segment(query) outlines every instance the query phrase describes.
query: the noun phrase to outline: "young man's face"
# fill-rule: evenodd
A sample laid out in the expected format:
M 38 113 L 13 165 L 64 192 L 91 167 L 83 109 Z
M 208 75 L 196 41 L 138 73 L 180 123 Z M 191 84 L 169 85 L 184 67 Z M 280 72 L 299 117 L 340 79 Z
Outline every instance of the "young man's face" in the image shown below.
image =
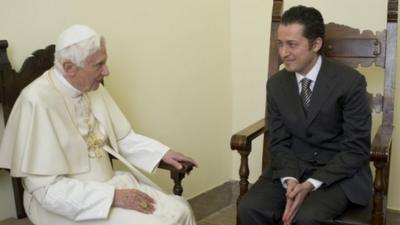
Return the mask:
M 102 47 L 86 59 L 83 67 L 79 67 L 72 65 L 71 73 L 66 72 L 70 75 L 69 80 L 74 87 L 83 92 L 94 91 L 92 90 L 97 90 L 102 80 L 105 76 L 109 75 L 109 71 L 106 64 L 107 56 L 106 48 Z
M 315 39 L 311 44 L 308 39 L 303 36 L 304 25 L 296 23 L 286 25 L 280 24 L 278 28 L 278 42 L 279 54 L 284 64 L 286 70 L 293 72 L 297 72 L 304 75 L 308 73 L 314 65 L 317 60 L 318 56 L 318 52 L 322 45 L 322 39 L 320 38 Z

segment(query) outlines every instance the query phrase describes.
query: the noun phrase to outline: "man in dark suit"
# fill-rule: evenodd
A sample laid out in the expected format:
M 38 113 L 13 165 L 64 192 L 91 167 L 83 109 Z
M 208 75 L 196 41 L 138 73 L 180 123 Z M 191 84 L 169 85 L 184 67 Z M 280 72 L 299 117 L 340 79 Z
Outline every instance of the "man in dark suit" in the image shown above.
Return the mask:
M 340 214 L 352 204 L 367 205 L 372 191 L 372 181 L 369 163 L 371 116 L 366 89 L 366 82 L 364 77 L 354 69 L 328 60 L 319 54 L 324 38 L 324 21 L 319 11 L 311 7 L 295 6 L 286 11 L 278 28 L 278 36 L 279 54 L 285 67 L 269 79 L 267 86 L 267 113 L 268 123 L 271 134 L 271 150 L 272 160 L 271 167 L 267 169 L 239 203 L 239 209 L 242 225 L 256 225 L 277 224 L 281 222 L 285 225 L 309 225 L 332 224 L 332 219 Z

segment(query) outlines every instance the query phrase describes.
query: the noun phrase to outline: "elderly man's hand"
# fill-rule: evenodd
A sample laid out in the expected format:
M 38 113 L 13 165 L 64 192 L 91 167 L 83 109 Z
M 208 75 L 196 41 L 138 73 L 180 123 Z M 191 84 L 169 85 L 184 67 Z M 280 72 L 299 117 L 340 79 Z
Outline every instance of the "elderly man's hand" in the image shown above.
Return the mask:
M 197 167 L 197 163 L 191 158 L 184 155 L 178 152 L 172 151 L 174 150 L 169 150 L 164 156 L 162 159 L 162 161 L 168 164 L 173 166 L 177 169 L 179 170 L 183 168 L 182 167 L 181 162 L 187 162 L 191 163 L 195 166 Z
M 139 190 L 135 189 L 116 189 L 114 195 L 114 197 L 113 206 L 116 207 L 134 210 L 147 214 L 152 214 L 155 210 L 155 203 L 154 201 L 150 196 L 143 192 Z

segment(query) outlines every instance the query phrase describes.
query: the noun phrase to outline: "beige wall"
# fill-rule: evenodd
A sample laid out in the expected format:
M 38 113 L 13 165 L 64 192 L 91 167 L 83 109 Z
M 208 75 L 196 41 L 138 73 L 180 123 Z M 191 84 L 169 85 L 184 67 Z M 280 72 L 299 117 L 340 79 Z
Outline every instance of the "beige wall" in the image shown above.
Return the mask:
M 16 213 L 14 204 L 12 204 L 14 200 L 13 199 L 11 181 L 11 179 L 7 172 L 3 170 L 0 170 L 0 198 L 2 203 L 0 205 L 0 221 L 5 218 L 10 217 L 15 217 Z M 0 116 L 0 143 L 1 141 L 4 129 L 4 125 L 3 116 Z M 0 115 L 3 115 L 1 104 L 0 105 Z
M 267 79 L 268 65 L 269 34 L 272 8 L 272 1 L 258 0 L 245 1 L 241 0 L 231 0 L 231 20 L 232 78 L 232 94 L 233 98 L 232 121 L 232 133 L 242 129 L 246 126 L 264 117 L 265 107 L 265 84 Z M 254 182 L 261 173 L 261 143 L 262 139 L 259 137 L 253 145 L 253 152 L 249 155 L 250 175 L 250 181 Z M 240 158 L 238 152 L 233 152 L 232 178 L 238 179 L 239 162 Z
M 186 197 L 190 197 L 220 184 L 229 179 L 237 179 L 238 155 L 229 151 L 229 138 L 232 133 L 263 117 L 265 104 L 265 83 L 267 76 L 270 19 L 272 1 L 258 0 L 217 0 L 188 1 L 182 0 L 156 1 L 122 0 L 116 1 L 96 0 L 78 1 L 43 0 L 39 1 L 23 0 L 4 0 L 0 9 L 0 39 L 8 39 L 10 46 L 8 52 L 14 66 L 19 69 L 24 58 L 34 50 L 53 43 L 59 33 L 67 26 L 74 23 L 88 24 L 106 36 L 109 53 L 109 66 L 113 75 L 106 79 L 106 85 L 132 124 L 136 131 L 158 139 L 176 149 L 194 157 L 200 163 L 200 168 L 193 172 L 184 183 Z M 383 29 L 385 22 L 373 18 L 367 23 L 363 22 L 364 18 L 371 18 L 371 9 L 375 9 L 376 18 L 384 18 L 385 4 L 380 0 L 335 1 L 295 0 L 286 0 L 285 8 L 297 4 L 313 5 L 321 9 L 326 20 L 377 30 Z M 390 187 L 390 208 L 400 209 L 400 182 L 393 179 L 400 172 L 400 165 L 392 164 L 392 177 Z M 251 155 L 251 181 L 255 181 L 260 171 L 260 141 L 254 145 L 258 151 Z M 8 199 L 12 195 L 7 174 L 0 172 L 0 183 L 1 187 L 0 199 Z M 165 189 L 169 189 L 171 183 L 166 172 L 160 172 L 153 178 Z M 393 145 L 392 161 L 400 160 L 400 152 L 395 149 L 400 147 L 400 140 L 395 138 Z M 0 207 L 0 220 L 14 214 L 14 209 Z M 366 1 L 374 6 L 357 11 L 357 17 L 352 16 L 361 3 Z M 397 88 L 397 106 L 400 106 L 400 88 Z M 399 119 L 396 115 L 396 126 L 400 125 Z M 399 135 L 397 128 L 395 135 Z
M 231 155 L 228 144 L 231 131 L 232 88 L 231 83 L 229 17 L 230 11 L 229 0 L 204 0 L 198 1 L 176 0 L 151 0 L 147 1 L 133 0 L 110 1 L 106 0 L 69 1 L 49 0 L 34 1 L 28 0 L 6 0 L 1 2 L 0 13 L 0 38 L 9 40 L 9 48 L 8 52 L 13 64 L 17 68 L 21 67 L 22 60 L 34 50 L 54 42 L 59 33 L 68 26 L 75 23 L 82 23 L 90 25 L 106 37 L 109 56 L 108 64 L 112 74 L 105 82 L 111 94 L 119 104 L 137 132 L 159 139 L 171 147 L 195 158 L 200 166 L 184 181 L 185 197 L 191 197 L 231 179 Z M 166 171 L 154 176 L 154 180 L 165 190 L 170 190 L 173 184 Z M 13 195 L 9 189 L 6 193 L 0 192 L 1 205 L 5 206 L 4 196 Z M 4 179 L 8 179 L 6 174 L 1 174 L 0 185 L 10 187 Z M 0 220 L 11 215 L 0 208 Z

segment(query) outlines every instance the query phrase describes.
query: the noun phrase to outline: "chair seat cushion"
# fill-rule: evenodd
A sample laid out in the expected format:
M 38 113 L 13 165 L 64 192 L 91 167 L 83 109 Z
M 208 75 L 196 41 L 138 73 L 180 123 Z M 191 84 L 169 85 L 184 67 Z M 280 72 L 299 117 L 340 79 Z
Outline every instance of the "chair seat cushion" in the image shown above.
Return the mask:
M 335 224 L 342 225 L 370 225 L 371 223 L 371 214 L 373 207 L 373 200 L 372 197 L 368 205 L 369 206 L 364 207 L 358 206 L 353 206 L 349 208 L 339 217 L 335 219 Z M 386 199 L 385 198 L 384 203 L 386 203 Z M 385 208 L 384 210 L 383 208 L 384 212 L 385 214 Z
M 366 207 L 353 207 L 346 210 L 339 218 L 335 219 L 336 224 L 345 225 L 366 225 L 370 224 L 370 217 L 371 217 L 370 213 L 372 209 L 372 207 L 370 207 L 371 203 Z

